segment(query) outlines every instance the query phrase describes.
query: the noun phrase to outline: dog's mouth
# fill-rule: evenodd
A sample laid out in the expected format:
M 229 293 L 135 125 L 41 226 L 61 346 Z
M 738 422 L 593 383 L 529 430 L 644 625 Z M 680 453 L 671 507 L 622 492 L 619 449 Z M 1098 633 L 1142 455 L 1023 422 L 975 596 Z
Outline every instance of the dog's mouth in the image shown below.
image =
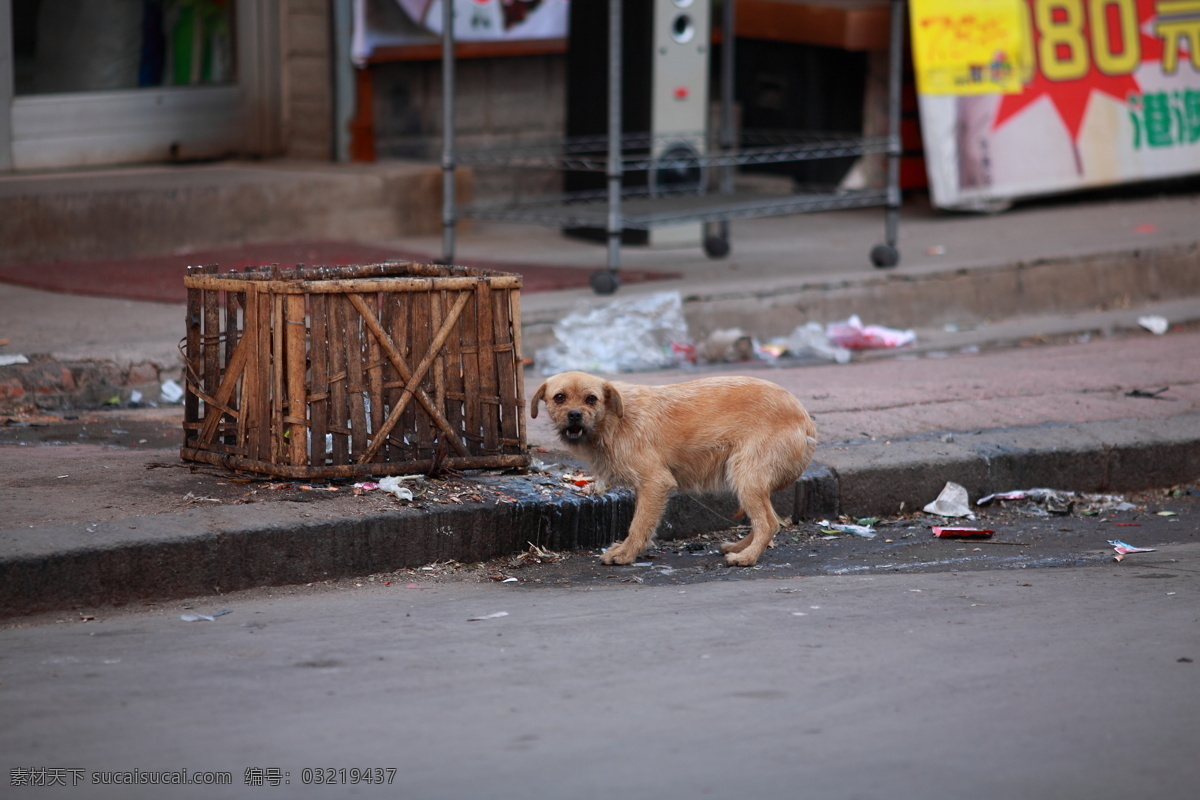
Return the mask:
M 576 442 L 585 438 L 586 434 L 586 429 L 581 425 L 570 425 L 562 429 L 561 433 L 564 439 L 570 442 Z

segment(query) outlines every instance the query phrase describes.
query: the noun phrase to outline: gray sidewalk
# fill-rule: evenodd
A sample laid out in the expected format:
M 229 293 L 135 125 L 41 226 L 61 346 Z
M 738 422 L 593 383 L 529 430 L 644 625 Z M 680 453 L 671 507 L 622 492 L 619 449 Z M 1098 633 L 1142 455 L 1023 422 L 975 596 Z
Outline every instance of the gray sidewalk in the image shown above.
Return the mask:
M 681 273 L 681 279 L 623 288 L 618 295 L 679 290 L 693 335 L 736 325 L 765 340 L 810 319 L 829 322 L 857 312 L 866 322 L 918 329 L 919 346 L 908 352 L 858 358 L 849 365 L 796 366 L 728 365 L 721 372 L 752 372 L 777 381 L 798 395 L 817 419 L 822 441 L 813 470 L 776 504 L 801 517 L 890 515 L 924 506 L 949 479 L 968 487 L 972 500 L 987 492 L 1043 486 L 1083 491 L 1121 491 L 1186 483 L 1200 478 L 1200 357 L 1200 204 L 1192 194 L 1037 205 L 990 217 L 943 215 L 907 205 L 901 221 L 901 266 L 885 273 L 867 266 L 867 252 L 882 235 L 882 212 L 846 212 L 734 224 L 732 256 L 714 262 L 693 251 L 622 251 L 628 267 Z M 551 548 L 591 548 L 622 534 L 633 505 L 628 493 L 583 499 L 558 478 L 567 465 L 542 417 L 528 431 L 535 457 L 550 470 L 517 476 L 470 475 L 455 501 L 409 508 L 373 494 L 358 498 L 343 490 L 309 502 L 275 502 L 215 469 L 181 466 L 175 445 L 121 448 L 81 442 L 50 448 L 0 446 L 0 614 L 147 597 L 173 597 L 401 568 L 442 560 L 476 561 L 523 549 L 530 540 Z M 90 364 L 168 376 L 179 367 L 175 347 L 184 329 L 183 306 L 76 297 L 0 286 L 0 354 L 22 353 L 45 365 Z M 536 229 L 480 226 L 460 234 L 460 256 L 597 269 L 604 249 Z M 580 303 L 602 302 L 588 291 L 530 294 L 522 298 L 527 355 L 550 338 L 551 324 Z M 729 526 L 729 522 L 680 501 L 666 524 L 666 537 Z M 102 414 L 94 425 L 120 431 L 135 425 L 175 428 L 182 414 L 170 410 Z M 1147 313 L 1163 314 L 1174 328 L 1163 337 L 1141 330 L 1136 319 Z M 691 375 L 679 372 L 625 375 L 626 380 L 668 383 Z M 405 248 L 438 256 L 440 239 L 405 239 Z M 526 372 L 530 389 L 541 380 L 535 366 Z

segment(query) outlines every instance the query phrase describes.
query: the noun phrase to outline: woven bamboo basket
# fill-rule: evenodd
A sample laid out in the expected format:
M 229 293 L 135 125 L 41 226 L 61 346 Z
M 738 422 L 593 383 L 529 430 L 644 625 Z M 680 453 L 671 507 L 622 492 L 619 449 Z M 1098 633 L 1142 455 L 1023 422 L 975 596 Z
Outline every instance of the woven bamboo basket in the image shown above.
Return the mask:
M 327 268 L 267 268 L 219 274 L 216 266 L 190 268 L 187 277 L 187 333 L 183 344 L 186 382 L 183 460 L 296 479 L 427 473 L 439 470 L 514 467 L 527 465 L 520 330 L 520 276 L 478 269 L 399 262 L 375 265 Z

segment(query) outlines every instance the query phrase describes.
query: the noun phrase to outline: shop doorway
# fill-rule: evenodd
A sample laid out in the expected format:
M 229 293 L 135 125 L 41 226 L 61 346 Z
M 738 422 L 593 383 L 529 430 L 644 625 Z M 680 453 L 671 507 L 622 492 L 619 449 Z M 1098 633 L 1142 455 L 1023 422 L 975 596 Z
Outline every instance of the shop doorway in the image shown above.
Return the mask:
M 272 152 L 279 131 L 279 9 L 277 0 L 0 0 L 0 102 L 0 169 L 21 171 L 138 163 L 182 162 Z

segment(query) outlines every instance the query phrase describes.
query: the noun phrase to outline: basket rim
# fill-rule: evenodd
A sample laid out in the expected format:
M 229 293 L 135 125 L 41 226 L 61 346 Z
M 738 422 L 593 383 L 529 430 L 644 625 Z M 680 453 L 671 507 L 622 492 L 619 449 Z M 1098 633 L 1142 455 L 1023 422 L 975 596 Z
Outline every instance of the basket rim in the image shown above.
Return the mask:
M 272 281 L 301 281 L 350 280 L 366 278 L 382 278 L 427 280 L 431 278 L 472 278 L 479 279 L 520 277 L 519 273 L 476 267 L 432 263 L 398 259 L 356 265 L 310 265 L 298 264 L 290 267 L 279 264 L 264 266 L 247 266 L 241 271 L 234 269 L 221 272 L 218 264 L 188 266 L 187 277 L 202 276 L 259 282 Z

